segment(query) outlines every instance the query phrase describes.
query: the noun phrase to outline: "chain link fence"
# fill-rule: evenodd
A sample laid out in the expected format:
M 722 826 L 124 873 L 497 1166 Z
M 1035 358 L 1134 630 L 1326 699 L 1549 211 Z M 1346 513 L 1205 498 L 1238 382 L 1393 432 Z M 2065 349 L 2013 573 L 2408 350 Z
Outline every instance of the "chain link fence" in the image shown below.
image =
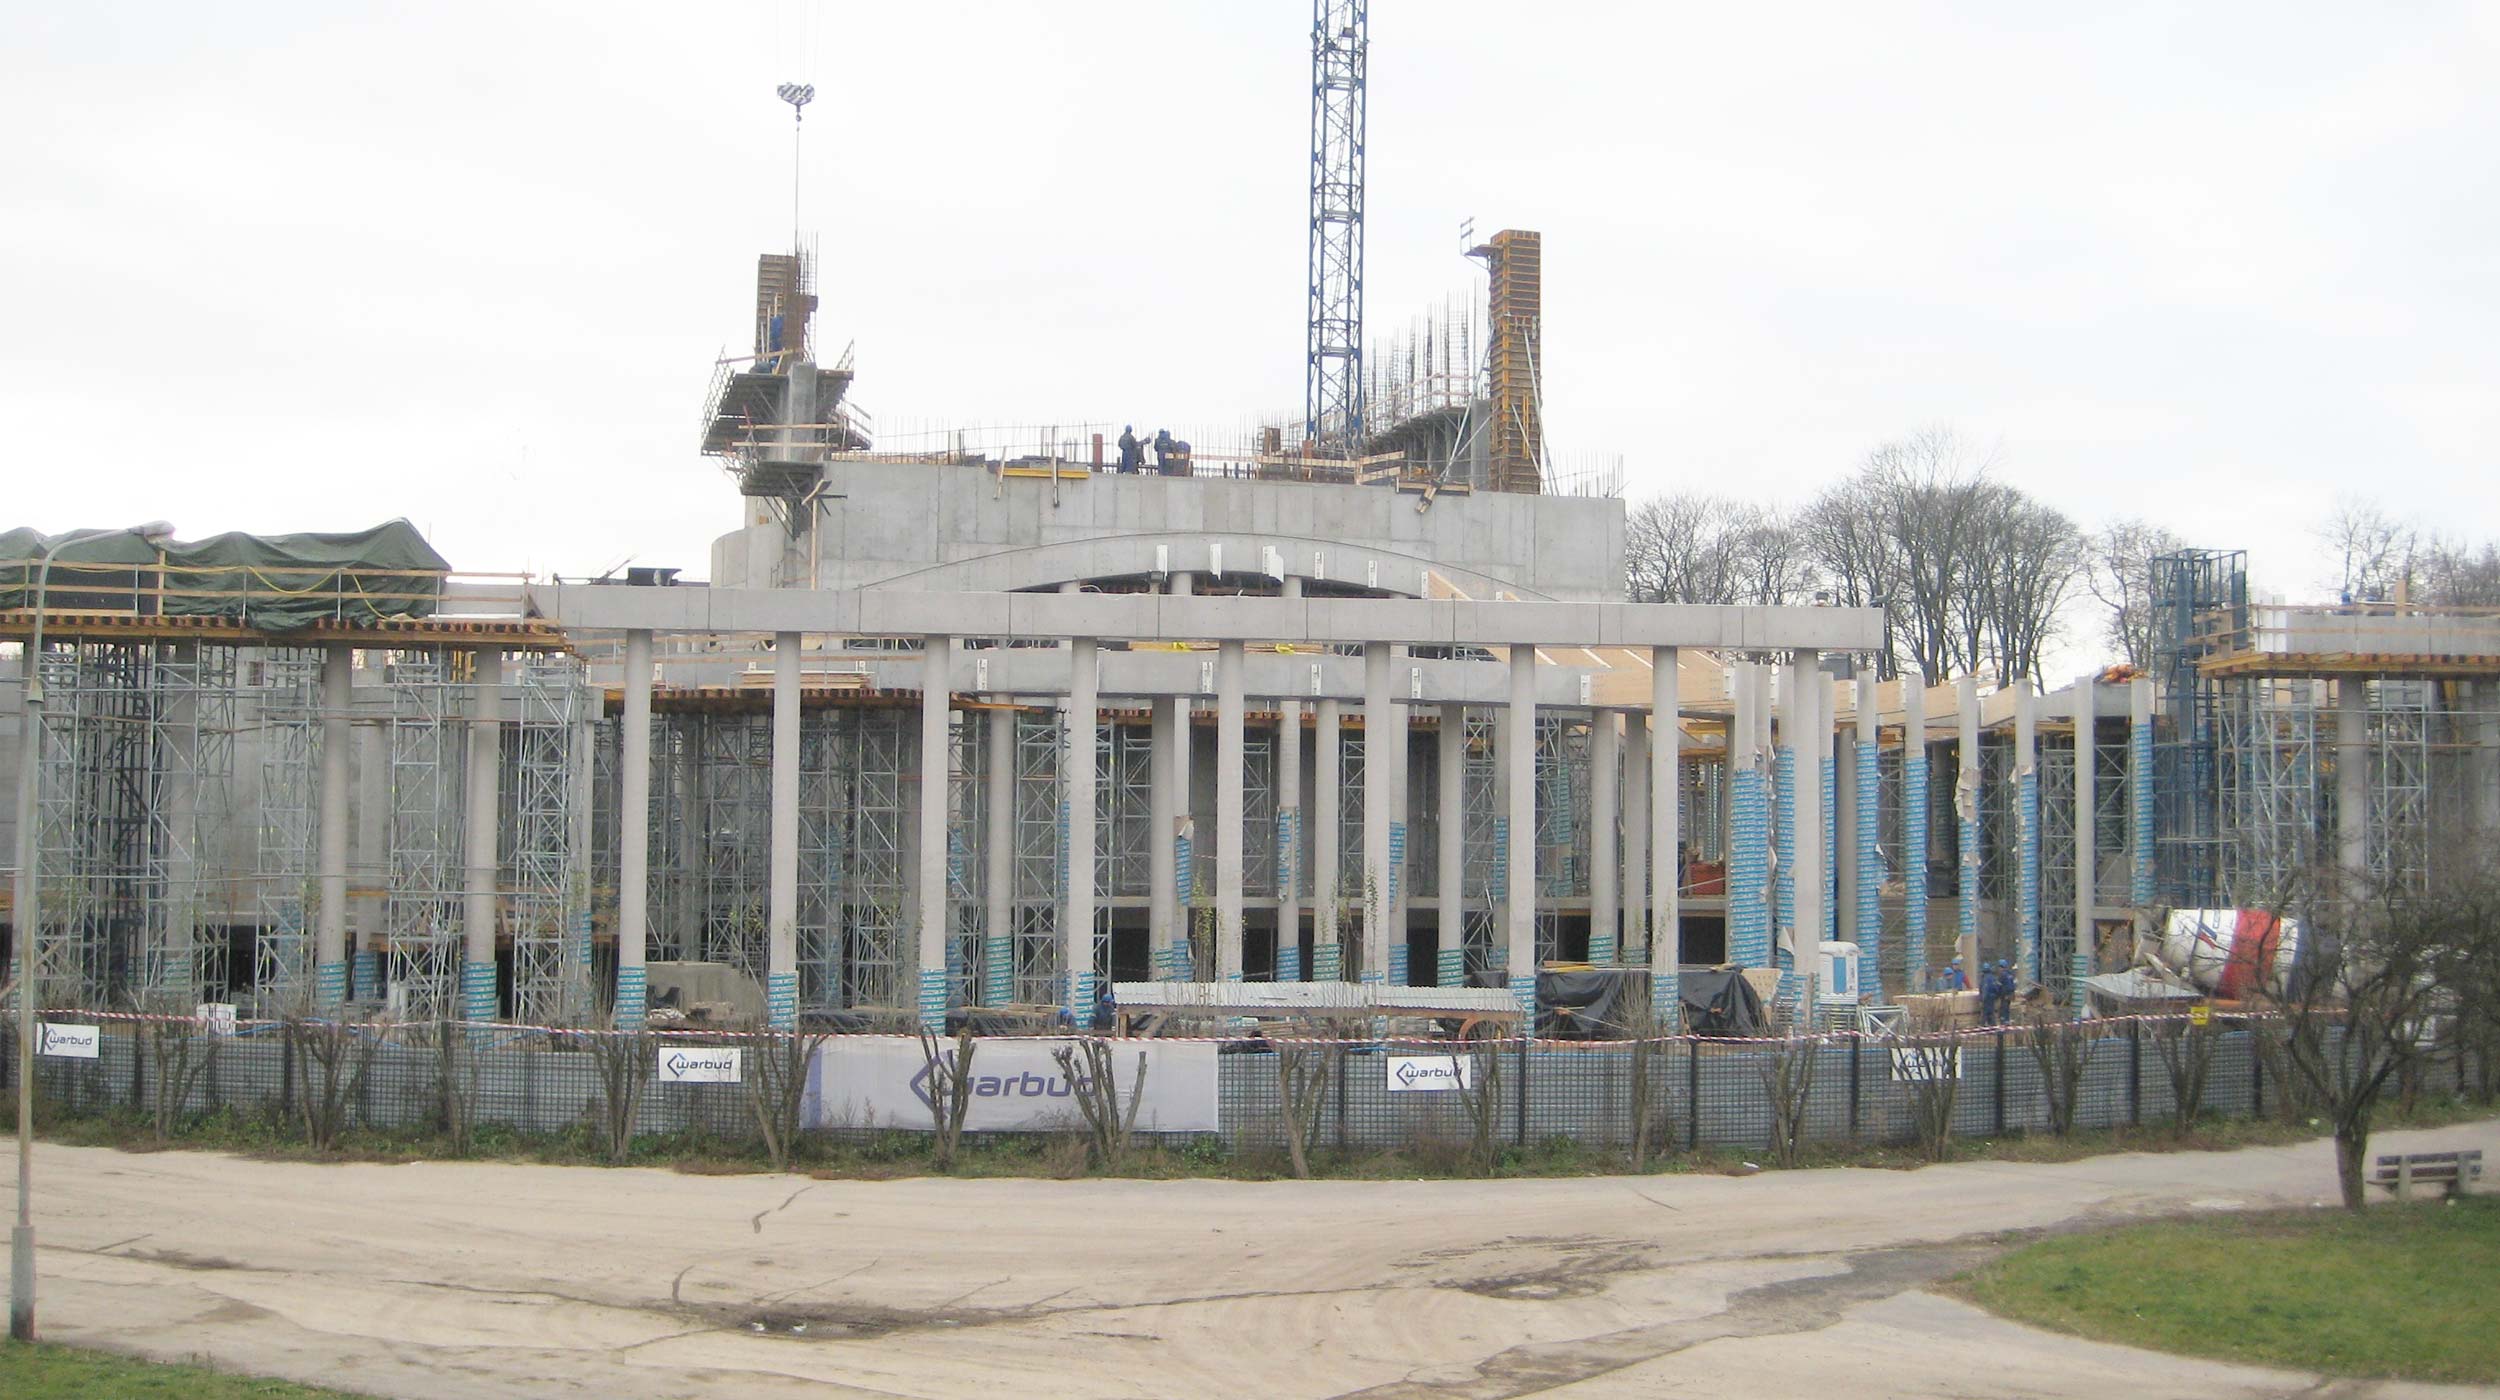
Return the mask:
M 1843 1033 L 1773 1040 L 1654 1039 L 1645 1041 L 1235 1040 L 1217 1042 L 1214 1133 L 1231 1152 L 1284 1151 L 1286 1098 L 1278 1048 L 1316 1058 L 1295 1103 L 1307 1118 L 1306 1146 L 1356 1152 L 1567 1143 L 1610 1150 L 1630 1147 L 1643 1120 L 1650 1150 L 1765 1146 L 1784 1114 L 1801 1143 L 1891 1143 L 1917 1139 L 1920 1111 L 1948 1112 L 1955 1137 L 2053 1130 L 2061 1107 L 2078 1130 L 2170 1122 L 2177 1111 L 2164 1045 L 2191 1044 L 2180 1019 L 2136 1018 L 1898 1038 Z M 42 1114 L 134 1114 L 172 1125 L 225 1109 L 294 1120 L 321 1113 L 336 1126 L 418 1134 L 446 1131 L 455 1119 L 541 1135 L 602 1126 L 611 1084 L 635 1097 L 628 1135 L 696 1134 L 726 1142 L 753 1142 L 761 1132 L 752 1081 L 766 1064 L 842 1042 L 815 1036 L 805 1048 L 778 1034 L 619 1033 L 458 1024 L 245 1022 L 217 1036 L 184 1019 L 64 1012 L 45 1017 L 47 1027 L 94 1027 L 63 1037 L 78 1054 L 39 1053 L 35 1067 Z M 2215 1016 L 2201 1114 L 2241 1118 L 2281 1110 L 2288 1088 L 2266 1047 L 2279 1022 Z M 680 1051 L 742 1046 L 750 1082 L 663 1082 L 653 1062 Z M 2417 1088 L 2450 1093 L 2463 1081 L 2452 1057 L 2431 1056 Z M 855 1137 L 928 1123 L 890 1121 L 883 1126 L 811 1127 L 821 1137 Z M 0 1054 L 13 1093 L 18 1065 L 14 1034 Z M 1399 1087 L 1423 1063 L 1433 1088 Z

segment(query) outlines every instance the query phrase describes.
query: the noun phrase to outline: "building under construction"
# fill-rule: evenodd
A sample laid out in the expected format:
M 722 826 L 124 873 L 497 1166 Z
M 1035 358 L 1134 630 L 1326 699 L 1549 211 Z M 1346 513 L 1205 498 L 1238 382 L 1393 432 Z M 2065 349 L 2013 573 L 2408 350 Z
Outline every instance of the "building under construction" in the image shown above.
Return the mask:
M 2123 933 L 2150 907 L 2270 900 L 2320 861 L 2415 884 L 2433 878 L 2437 831 L 2500 832 L 2500 621 L 2402 607 L 2251 608 L 2238 556 L 2195 552 L 2156 563 L 2157 674 L 1985 690 L 1970 678 L 1868 680 L 1882 619 L 1857 609 L 1676 607 L 1621 602 L 1624 510 L 1609 494 L 1558 495 L 1538 395 L 1540 240 L 1515 230 L 1489 240 L 1487 323 L 1429 321 L 1364 370 L 1372 427 L 1328 451 L 1281 430 L 1119 471 L 1094 432 L 882 445 L 850 402 L 851 367 L 815 359 L 807 260 L 762 258 L 749 352 L 726 356 L 705 397 L 699 444 L 735 484 L 740 515 L 699 584 L 662 569 L 582 582 L 457 574 L 394 529 L 338 542 L 4 537 L 0 781 L 33 777 L 32 861 L 4 914 L 13 939 L 33 924 L 46 1005 L 131 1008 L 231 1000 L 263 1014 L 367 1005 L 405 1018 L 639 1023 L 653 964 L 717 963 L 751 978 L 773 1025 L 935 1024 L 966 1008 L 1085 1009 L 1101 979 L 1498 987 L 1529 1001 L 1542 964 L 1724 964 L 1775 970 L 1788 1014 L 1845 1017 L 1922 987 L 1947 958 L 2006 957 L 2063 1001 L 2128 955 Z M 41 586 L 41 728 L 23 718 Z

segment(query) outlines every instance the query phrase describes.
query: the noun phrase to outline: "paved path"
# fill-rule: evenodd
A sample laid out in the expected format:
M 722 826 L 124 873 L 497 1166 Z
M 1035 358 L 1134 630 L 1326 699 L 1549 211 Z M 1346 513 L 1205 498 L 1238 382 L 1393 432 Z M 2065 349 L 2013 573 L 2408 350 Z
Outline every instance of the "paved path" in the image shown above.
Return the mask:
M 2030 1332 L 1921 1290 L 1991 1251 L 1990 1233 L 2162 1212 L 2325 1201 L 2334 1189 L 2325 1143 L 2217 1154 L 2129 1154 L 2066 1164 L 1491 1182 L 828 1181 L 499 1165 L 314 1166 L 199 1154 L 42 1147 L 38 1168 L 46 1336 L 398 1396 L 1242 1397 L 1634 1397 L 1935 1396 L 2394 1397 L 2468 1392 L 2359 1383 L 2179 1359 Z M 2384 1138 L 2380 1146 L 2479 1146 L 2500 1158 L 2500 1121 Z

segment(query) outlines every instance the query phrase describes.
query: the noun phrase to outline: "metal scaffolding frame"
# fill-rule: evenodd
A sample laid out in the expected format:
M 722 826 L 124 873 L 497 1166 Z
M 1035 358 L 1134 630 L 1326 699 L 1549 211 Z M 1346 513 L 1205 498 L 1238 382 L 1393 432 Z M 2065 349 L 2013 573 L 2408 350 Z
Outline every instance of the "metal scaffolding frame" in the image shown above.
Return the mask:
M 894 707 L 839 711 L 856 729 L 850 860 L 842 880 L 845 992 L 849 1006 L 904 1008 L 916 1005 L 918 960 L 905 910 L 910 884 L 903 857 L 907 817 L 905 796 L 906 774 L 917 774 L 918 714 Z
M 2076 846 L 2076 760 L 2078 751 L 2071 739 L 2042 733 L 2038 740 L 2037 783 L 2040 819 L 2040 979 L 2054 1005 L 2072 1006 L 2076 892 L 2074 857 Z
M 2231 903 L 2273 908 L 2291 892 L 2298 877 L 2332 851 L 2331 802 L 2326 787 L 2332 770 L 2321 745 L 2329 701 L 2323 681 L 2263 678 L 2231 682 L 2212 707 L 2216 725 L 2216 765 L 2220 826 L 2225 835 L 2219 892 Z
M 322 651 L 307 647 L 278 647 L 264 650 L 257 666 L 247 668 L 249 725 L 260 747 L 259 833 L 255 848 L 255 884 L 260 925 L 253 940 L 254 964 L 249 1001 L 265 1016 L 309 1008 L 313 954 L 310 921 L 316 906 L 314 856 L 319 754 L 322 734 L 321 695 Z
M 2430 874 L 2431 760 L 2439 685 L 2430 679 L 2381 677 L 2369 682 L 2370 728 L 2369 811 L 2367 849 L 2368 867 L 2373 880 L 2385 889 L 2419 892 L 2427 887 Z
M 1462 764 L 1462 889 L 1465 901 L 1462 931 L 1466 970 L 1470 977 L 1502 968 L 1506 951 L 1497 921 L 1497 904 L 1503 897 L 1507 866 L 1500 856 L 1502 830 L 1506 824 L 1500 797 L 1501 776 L 1498 751 L 1499 714 L 1474 706 L 1466 711 Z
M 153 689 L 155 794 L 149 805 L 151 824 L 149 887 L 159 893 L 139 974 L 138 999 L 143 1007 L 161 999 L 175 1006 L 188 1005 L 202 991 L 224 992 L 228 978 L 226 941 L 200 936 L 203 917 L 212 905 L 205 891 L 226 884 L 214 866 L 233 815 L 238 648 L 186 643 L 157 646 Z
M 1582 796 L 1591 790 L 1592 725 L 1587 715 L 1540 713 L 1535 720 L 1534 749 L 1537 897 L 1535 916 L 1536 944 L 1540 962 L 1560 959 L 1561 902 L 1588 896 L 1591 826 Z
M 1272 732 L 1246 732 L 1243 750 L 1244 773 L 1243 818 L 1245 822 L 1243 884 L 1244 900 L 1275 899 L 1277 890 L 1275 784 L 1275 746 Z
M 464 788 L 466 707 L 452 671 L 455 655 L 436 648 L 391 652 L 382 670 L 392 709 L 385 749 L 389 771 L 384 933 L 389 997 L 394 1012 L 410 1019 L 429 1020 L 458 1016 L 461 1008 Z
M 694 763 L 699 835 L 699 958 L 732 966 L 752 977 L 758 987 L 766 986 L 772 736 L 770 715 L 734 714 L 694 716 Z
M 844 946 L 838 931 L 848 848 L 852 738 L 844 711 L 819 710 L 801 714 L 798 817 L 798 883 L 796 951 L 800 1006 L 813 1009 L 842 1006 L 845 983 Z M 655 833 L 654 850 L 662 847 Z
M 516 709 L 501 730 L 505 774 L 499 840 L 506 872 L 501 922 L 510 945 L 511 1001 L 515 1018 L 527 1024 L 566 1025 L 587 1021 L 595 1004 L 589 984 L 588 859 L 580 823 L 582 737 L 595 697 L 586 687 L 581 662 L 565 655 L 534 655 L 523 657 L 510 686 Z
M 986 862 L 980 859 L 976 842 L 985 831 L 987 750 L 982 712 L 950 708 L 947 752 L 949 764 L 946 870 L 950 909 L 947 965 L 950 1005 L 971 1006 L 978 1003 L 983 971 L 982 937 L 987 880 Z
M 1020 1003 L 1055 1004 L 1066 994 L 1057 926 L 1062 892 L 1059 774 L 1063 736 L 1056 712 L 1018 712 L 1015 725 L 1014 901 L 1013 906 L 1013 998 Z
M 39 663 L 50 702 L 33 750 L 43 789 L 34 836 L 47 876 L 35 983 L 47 1004 L 106 1006 L 223 983 L 222 949 L 195 936 L 212 837 L 226 822 L 233 757 L 235 663 L 232 649 L 117 642 L 76 642 L 46 649 Z

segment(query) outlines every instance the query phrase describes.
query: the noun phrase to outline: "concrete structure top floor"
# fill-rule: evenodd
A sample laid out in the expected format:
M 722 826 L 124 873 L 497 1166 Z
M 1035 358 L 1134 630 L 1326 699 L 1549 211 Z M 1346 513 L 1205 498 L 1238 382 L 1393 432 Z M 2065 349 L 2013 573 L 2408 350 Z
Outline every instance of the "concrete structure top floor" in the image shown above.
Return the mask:
M 1377 486 L 1099 473 L 1037 478 L 966 466 L 835 459 L 822 464 L 816 486 L 793 507 L 750 497 L 744 527 L 714 543 L 711 576 L 722 588 L 883 588 L 949 592 L 1017 591 L 1118 578 L 1152 578 L 1173 572 L 1303 579 L 1318 593 L 1334 588 L 1389 595 L 1596 601 L 1620 598 L 1625 514 L 1621 500 L 1480 492 L 1427 497 Z

